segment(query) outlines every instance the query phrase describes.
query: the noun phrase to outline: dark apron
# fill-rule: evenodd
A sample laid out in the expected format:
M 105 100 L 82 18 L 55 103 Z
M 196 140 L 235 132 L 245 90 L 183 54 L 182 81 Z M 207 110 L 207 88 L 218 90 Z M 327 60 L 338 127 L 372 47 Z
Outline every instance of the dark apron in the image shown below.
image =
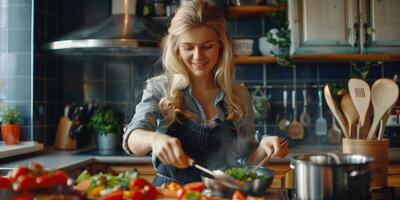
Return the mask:
M 180 123 L 176 122 L 169 127 L 166 134 L 179 139 L 185 153 L 199 164 L 212 170 L 228 166 L 237 164 L 237 160 L 240 156 L 237 151 L 237 136 L 232 121 L 217 122 L 217 126 L 213 128 L 209 128 L 190 120 L 185 120 Z M 183 169 L 176 168 L 170 165 L 163 165 L 157 157 L 153 163 L 157 171 L 157 175 L 152 183 L 158 186 L 173 181 L 182 184 L 197 181 L 201 181 L 200 171 L 194 167 L 190 167 Z

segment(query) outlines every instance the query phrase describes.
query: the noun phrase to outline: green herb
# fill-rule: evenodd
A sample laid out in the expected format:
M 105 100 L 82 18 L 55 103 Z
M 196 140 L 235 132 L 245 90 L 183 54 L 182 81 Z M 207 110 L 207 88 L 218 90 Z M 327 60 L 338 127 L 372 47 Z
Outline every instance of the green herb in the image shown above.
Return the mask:
M 353 78 L 359 78 L 365 80 L 367 79 L 371 69 L 372 68 L 376 66 L 381 66 L 383 65 L 383 61 L 366 61 L 365 63 L 353 61 L 352 63 L 351 61 L 351 72 L 350 77 Z
M 247 181 L 251 181 L 255 179 L 266 179 L 270 176 L 264 175 L 259 175 L 256 173 L 241 167 L 233 167 L 235 168 L 230 168 L 224 171 L 229 176 L 234 178 L 238 180 Z
M 76 182 L 78 183 L 84 180 L 90 179 L 91 177 L 91 175 L 87 172 L 89 171 L 85 170 L 77 177 Z
M 188 190 L 188 192 L 187 190 L 182 199 L 183 200 L 199 200 L 201 199 L 201 195 L 200 192 L 196 191 L 192 191 Z
M 119 121 L 116 113 L 110 109 L 102 108 L 98 108 L 90 119 L 89 126 L 90 127 L 94 129 L 97 134 L 102 134 L 106 135 L 113 132 L 116 133 L 121 133 L 120 127 L 119 125 Z
M 107 188 L 113 188 L 117 186 L 120 186 L 121 188 L 128 189 L 130 181 L 138 177 L 138 175 L 137 171 L 129 171 L 123 172 L 116 176 L 111 174 L 105 173 L 101 173 L 91 176 L 85 169 L 78 177 L 76 181 L 77 182 L 79 183 L 80 181 L 85 180 L 89 178 L 91 181 L 87 191 L 88 192 L 92 191 L 96 186 L 103 185 Z
M 19 113 L 15 107 L 5 107 L 1 109 L 0 110 L 0 120 L 2 123 L 3 124 L 16 124 L 20 123 L 21 119 L 22 119 L 22 115 Z
M 267 41 L 275 46 L 280 50 L 277 51 L 271 51 L 271 54 L 275 56 L 277 62 L 280 66 L 289 67 L 294 67 L 294 62 L 290 55 L 290 48 L 291 42 L 290 31 L 288 28 L 289 23 L 286 10 L 274 13 L 271 14 L 271 18 L 274 24 L 278 26 L 276 29 L 272 29 L 267 33 L 266 38 L 267 36 Z M 272 6 L 281 7 L 287 4 L 287 0 L 278 0 L 276 4 Z

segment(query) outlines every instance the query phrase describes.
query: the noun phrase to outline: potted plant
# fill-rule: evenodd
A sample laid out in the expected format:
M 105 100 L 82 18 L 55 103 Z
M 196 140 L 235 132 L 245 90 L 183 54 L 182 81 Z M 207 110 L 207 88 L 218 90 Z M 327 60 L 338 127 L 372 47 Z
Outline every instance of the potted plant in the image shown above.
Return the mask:
M 0 109 L 0 120 L 2 123 L 1 127 L 2 137 L 4 144 L 8 144 L 10 145 L 14 144 L 18 144 L 20 140 L 20 127 L 19 122 L 21 121 L 22 117 L 15 107 L 6 107 L 2 109 Z
M 118 117 L 116 113 L 112 110 L 107 108 L 98 108 L 91 117 L 89 123 L 89 127 L 93 129 L 96 134 L 97 148 L 100 149 L 115 149 L 120 143 L 121 136 L 121 132 Z

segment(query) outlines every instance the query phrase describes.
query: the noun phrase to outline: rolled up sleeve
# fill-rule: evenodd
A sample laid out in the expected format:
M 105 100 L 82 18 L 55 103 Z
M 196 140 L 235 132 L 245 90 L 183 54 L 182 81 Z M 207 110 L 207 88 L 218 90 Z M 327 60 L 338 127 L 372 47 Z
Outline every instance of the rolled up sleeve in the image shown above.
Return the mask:
M 241 152 L 241 156 L 238 160 L 239 164 L 248 165 L 247 161 L 249 156 L 258 146 L 258 144 L 255 138 L 254 114 L 252 107 L 252 98 L 248 90 L 243 86 L 235 86 L 235 95 L 243 104 L 245 112 L 245 116 L 242 119 L 238 120 L 237 128 L 239 129 L 239 135 L 238 142 L 239 152 Z
M 141 101 L 136 106 L 135 113 L 132 119 L 128 125 L 124 129 L 123 139 L 122 144 L 123 149 L 129 154 L 133 154 L 133 152 L 129 149 L 128 144 L 128 139 L 132 132 L 137 129 L 141 129 L 149 131 L 156 131 L 158 123 L 157 122 L 161 116 L 158 105 L 160 100 L 164 94 L 165 89 L 163 87 L 163 83 L 159 80 L 148 80 L 144 89 Z

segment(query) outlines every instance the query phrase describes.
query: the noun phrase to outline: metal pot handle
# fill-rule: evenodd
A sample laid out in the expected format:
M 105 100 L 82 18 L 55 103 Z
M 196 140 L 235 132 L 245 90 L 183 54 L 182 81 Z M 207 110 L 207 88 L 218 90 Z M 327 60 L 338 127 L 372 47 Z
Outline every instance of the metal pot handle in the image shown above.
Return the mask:
M 294 170 L 295 169 L 295 165 L 291 162 L 290 163 L 290 168 Z

